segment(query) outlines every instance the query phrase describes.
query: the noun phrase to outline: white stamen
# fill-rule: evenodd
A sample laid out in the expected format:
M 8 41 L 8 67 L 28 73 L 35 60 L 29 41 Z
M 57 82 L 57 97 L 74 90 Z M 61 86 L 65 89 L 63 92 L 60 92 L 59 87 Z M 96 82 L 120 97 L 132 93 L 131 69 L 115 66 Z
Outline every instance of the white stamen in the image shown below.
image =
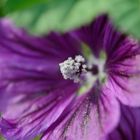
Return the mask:
M 75 83 L 79 82 L 82 75 L 87 72 L 86 70 L 87 66 L 86 66 L 84 57 L 83 57 L 80 55 L 79 55 L 74 58 L 76 59 L 73 59 L 70 57 L 66 60 L 63 62 L 59 64 L 60 68 L 60 70 L 65 80 L 66 79 L 70 79 L 75 81 L 73 82 L 77 82 Z
M 85 62 L 85 58 L 80 55 L 79 55 L 75 57 L 75 60 L 80 63 L 84 63 Z

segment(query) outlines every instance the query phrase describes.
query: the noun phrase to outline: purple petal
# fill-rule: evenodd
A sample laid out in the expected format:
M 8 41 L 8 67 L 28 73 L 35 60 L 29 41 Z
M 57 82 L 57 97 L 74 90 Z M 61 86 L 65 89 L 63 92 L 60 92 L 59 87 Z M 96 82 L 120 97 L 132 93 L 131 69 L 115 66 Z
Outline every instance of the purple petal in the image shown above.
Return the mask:
M 111 82 L 110 89 L 112 89 L 112 94 L 113 92 L 115 96 L 119 98 L 120 101 L 124 104 L 132 106 L 140 106 L 140 84 L 139 86 L 140 80 L 140 55 L 138 55 L 136 56 L 130 60 L 126 60 L 125 65 L 123 62 L 124 66 L 120 66 L 118 69 L 120 70 L 120 74 L 117 73 L 110 76 L 112 77 Z
M 107 87 L 103 89 L 104 94 L 103 94 L 99 97 L 100 99 L 98 100 L 98 92 L 96 96 L 97 91 L 96 86 L 88 95 L 84 95 L 78 98 L 77 99 L 77 100 L 73 106 L 72 111 L 67 114 L 64 116 L 59 117 L 58 121 L 52 126 L 46 132 L 42 138 L 42 140 L 47 140 L 45 139 L 54 140 L 81 140 L 94 140 L 98 140 L 104 137 L 104 135 L 110 132 L 117 124 L 119 120 L 119 106 L 117 100 L 111 94 Z M 62 123 L 61 121 L 62 117 L 63 119 Z M 53 128 L 56 127 L 55 129 Z
M 107 22 L 108 24 L 108 19 L 106 15 L 101 15 L 103 16 L 96 17 L 98 18 L 94 20 L 91 24 L 87 25 L 84 26 L 80 28 L 75 30 L 72 32 L 75 37 L 79 39 L 80 39 L 80 41 L 86 44 L 91 48 L 92 52 L 95 56 L 98 56 L 100 51 L 101 51 L 102 47 L 103 47 L 102 43 L 103 43 L 104 32 Z
M 36 75 L 39 77 L 44 76 L 48 78 L 58 78 L 58 76 L 60 76 L 59 66 L 58 64 L 66 59 L 70 56 L 75 56 L 76 54 L 80 54 L 80 45 L 69 33 L 62 35 L 61 35 L 57 33 L 51 33 L 47 36 L 41 37 L 37 37 L 28 35 L 26 32 L 20 29 L 16 29 L 13 25 L 6 21 L 1 19 L 0 24 L 0 32 L 1 30 L 0 39 L 0 47 L 1 51 L 0 55 L 1 55 L 0 65 L 2 70 L 1 69 L 2 72 L 0 73 L 2 78 L 6 78 L 2 75 L 12 78 L 12 74 L 8 71 L 15 71 L 14 76 L 16 72 L 17 73 L 17 77 L 22 74 L 24 78 L 27 77 Z M 6 74 L 10 73 L 8 76 Z M 24 76 L 23 74 L 25 71 Z
M 127 105 L 134 106 L 140 106 L 140 93 L 139 95 L 140 88 L 139 84 L 140 80 L 140 45 L 137 41 L 130 37 L 126 37 L 126 36 L 120 33 L 116 32 L 110 24 L 106 24 L 106 29 L 104 37 L 104 46 L 106 49 L 107 55 L 106 70 L 108 74 L 109 80 L 110 80 L 112 84 L 110 87 L 112 89 L 112 93 L 114 93 L 116 97 L 118 97 L 121 102 Z M 108 47 L 107 46 L 107 45 L 111 47 L 110 48 Z
M 58 117 L 62 114 L 67 106 L 72 104 L 75 96 L 73 93 L 75 92 L 75 86 L 69 86 L 64 89 L 63 89 L 52 92 L 45 96 L 43 95 L 37 95 L 37 97 L 33 97 L 33 93 L 31 97 L 26 95 L 24 98 L 24 96 L 20 96 L 14 100 L 13 101 L 8 107 L 6 111 L 3 113 L 3 117 L 0 122 L 1 131 L 6 139 L 9 140 L 30 140 L 34 138 L 35 136 L 39 135 L 45 131 L 50 125 L 56 121 Z
M 13 96 L 17 94 L 23 94 L 29 93 L 27 94 L 47 93 L 53 90 L 51 89 L 61 88 L 71 83 L 72 82 L 64 80 L 60 72 L 59 67 L 59 63 L 62 62 L 70 56 L 74 56 L 81 53 L 80 50 L 80 44 L 68 33 L 62 35 L 58 33 L 50 33 L 49 35 L 41 37 L 32 36 L 22 29 L 17 28 L 7 19 L 1 19 L 0 22 L 0 76 L 0 80 L 1 102 L 0 100 L 1 105 L 1 109 L 2 111 L 6 103 L 6 98 L 9 99 Z
M 117 31 L 112 25 L 110 21 L 105 14 L 101 16 L 97 17 L 95 21 L 94 21 L 89 25 L 84 26 L 79 29 L 74 31 L 73 34 L 90 47 L 93 52 L 94 55 L 98 57 L 101 51 L 105 51 L 107 58 L 105 66 L 105 71 L 108 76 L 111 83 L 112 93 L 119 98 L 119 100 L 123 103 L 127 105 L 136 106 L 140 106 L 140 93 L 139 95 L 140 87 L 139 85 L 140 81 L 140 44 L 130 37 L 128 37 L 125 35 Z
M 121 48 L 124 43 L 125 40 L 127 36 L 119 32 L 113 27 L 111 22 L 107 15 L 102 15 L 98 17 L 91 23 L 92 24 L 86 25 L 80 28 L 75 30 L 72 32 L 74 36 L 82 42 L 88 45 L 90 48 L 93 54 L 97 57 L 99 57 L 100 53 L 100 52 L 105 51 L 108 60 L 114 58 L 114 53 L 115 53 L 117 49 Z
M 122 113 L 120 122 L 119 123 L 119 124 L 116 129 L 111 132 L 107 137 L 106 140 L 139 140 L 140 136 L 139 129 L 140 131 L 140 118 L 139 120 L 140 112 L 140 108 L 132 108 L 125 106 L 122 105 L 121 108 L 121 113 Z

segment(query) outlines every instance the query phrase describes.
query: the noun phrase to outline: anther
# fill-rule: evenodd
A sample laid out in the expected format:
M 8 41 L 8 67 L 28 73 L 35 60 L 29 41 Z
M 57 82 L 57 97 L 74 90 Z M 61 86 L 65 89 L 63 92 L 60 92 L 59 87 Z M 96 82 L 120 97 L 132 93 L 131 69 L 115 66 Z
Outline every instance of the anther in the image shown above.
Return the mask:
M 59 64 L 61 73 L 62 73 L 64 79 L 70 79 L 75 81 L 73 82 L 77 82 L 76 83 L 80 81 L 82 75 L 86 73 L 87 71 L 87 65 L 85 63 L 85 58 L 80 55 L 77 56 L 73 59 L 74 58 L 70 57 L 66 60 L 63 62 Z

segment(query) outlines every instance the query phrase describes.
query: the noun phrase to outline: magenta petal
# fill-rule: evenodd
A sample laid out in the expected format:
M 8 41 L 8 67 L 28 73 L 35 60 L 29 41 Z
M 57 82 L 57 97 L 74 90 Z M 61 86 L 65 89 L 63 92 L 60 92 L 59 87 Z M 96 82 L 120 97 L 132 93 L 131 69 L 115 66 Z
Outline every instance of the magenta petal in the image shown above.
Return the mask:
M 119 105 L 116 99 L 112 96 L 107 88 L 102 89 L 104 93 L 100 98 L 98 102 L 96 99 L 96 89 L 92 90 L 89 95 L 82 95 L 84 96 L 78 98 L 71 112 L 65 116 L 65 118 L 59 125 L 58 121 L 56 124 L 58 125 L 53 131 L 53 126 L 50 130 L 46 131 L 46 132 L 42 138 L 42 140 L 47 140 L 45 139 L 52 140 L 94 140 L 98 140 L 103 138 L 105 134 L 108 134 L 117 124 L 119 120 Z

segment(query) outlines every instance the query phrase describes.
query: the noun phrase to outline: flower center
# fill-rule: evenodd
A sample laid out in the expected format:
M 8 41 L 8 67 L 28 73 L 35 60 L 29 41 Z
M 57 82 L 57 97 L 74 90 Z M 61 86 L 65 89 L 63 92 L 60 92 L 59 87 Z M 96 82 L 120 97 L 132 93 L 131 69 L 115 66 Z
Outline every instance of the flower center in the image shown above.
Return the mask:
M 90 58 L 88 62 L 86 62 L 85 58 L 83 56 L 79 55 L 77 56 L 75 56 L 75 58 L 70 57 L 66 60 L 63 62 L 59 64 L 61 73 L 62 73 L 64 79 L 68 79 L 72 80 L 76 83 L 80 82 L 81 80 L 82 82 L 83 77 L 87 77 L 85 78 L 88 82 L 88 79 L 92 79 L 97 80 L 97 78 L 100 82 L 104 82 L 104 81 L 106 77 L 106 75 L 104 71 L 105 60 L 101 59 L 94 58 L 93 56 Z
M 78 93 L 80 95 L 87 92 L 89 90 L 90 90 L 97 80 L 101 83 L 99 84 L 104 84 L 106 80 L 107 74 L 106 76 L 105 69 L 105 65 L 106 57 L 102 57 L 106 55 L 102 54 L 104 55 L 101 54 L 100 58 L 98 58 L 98 59 L 93 56 L 91 56 L 87 59 L 89 60 L 87 62 L 84 57 L 80 55 L 76 56 L 75 56 L 74 60 L 72 57 L 70 57 L 66 60 L 63 62 L 59 64 L 61 73 L 62 73 L 64 79 L 68 79 L 72 80 L 76 83 L 80 83 L 82 85 L 79 90 Z

